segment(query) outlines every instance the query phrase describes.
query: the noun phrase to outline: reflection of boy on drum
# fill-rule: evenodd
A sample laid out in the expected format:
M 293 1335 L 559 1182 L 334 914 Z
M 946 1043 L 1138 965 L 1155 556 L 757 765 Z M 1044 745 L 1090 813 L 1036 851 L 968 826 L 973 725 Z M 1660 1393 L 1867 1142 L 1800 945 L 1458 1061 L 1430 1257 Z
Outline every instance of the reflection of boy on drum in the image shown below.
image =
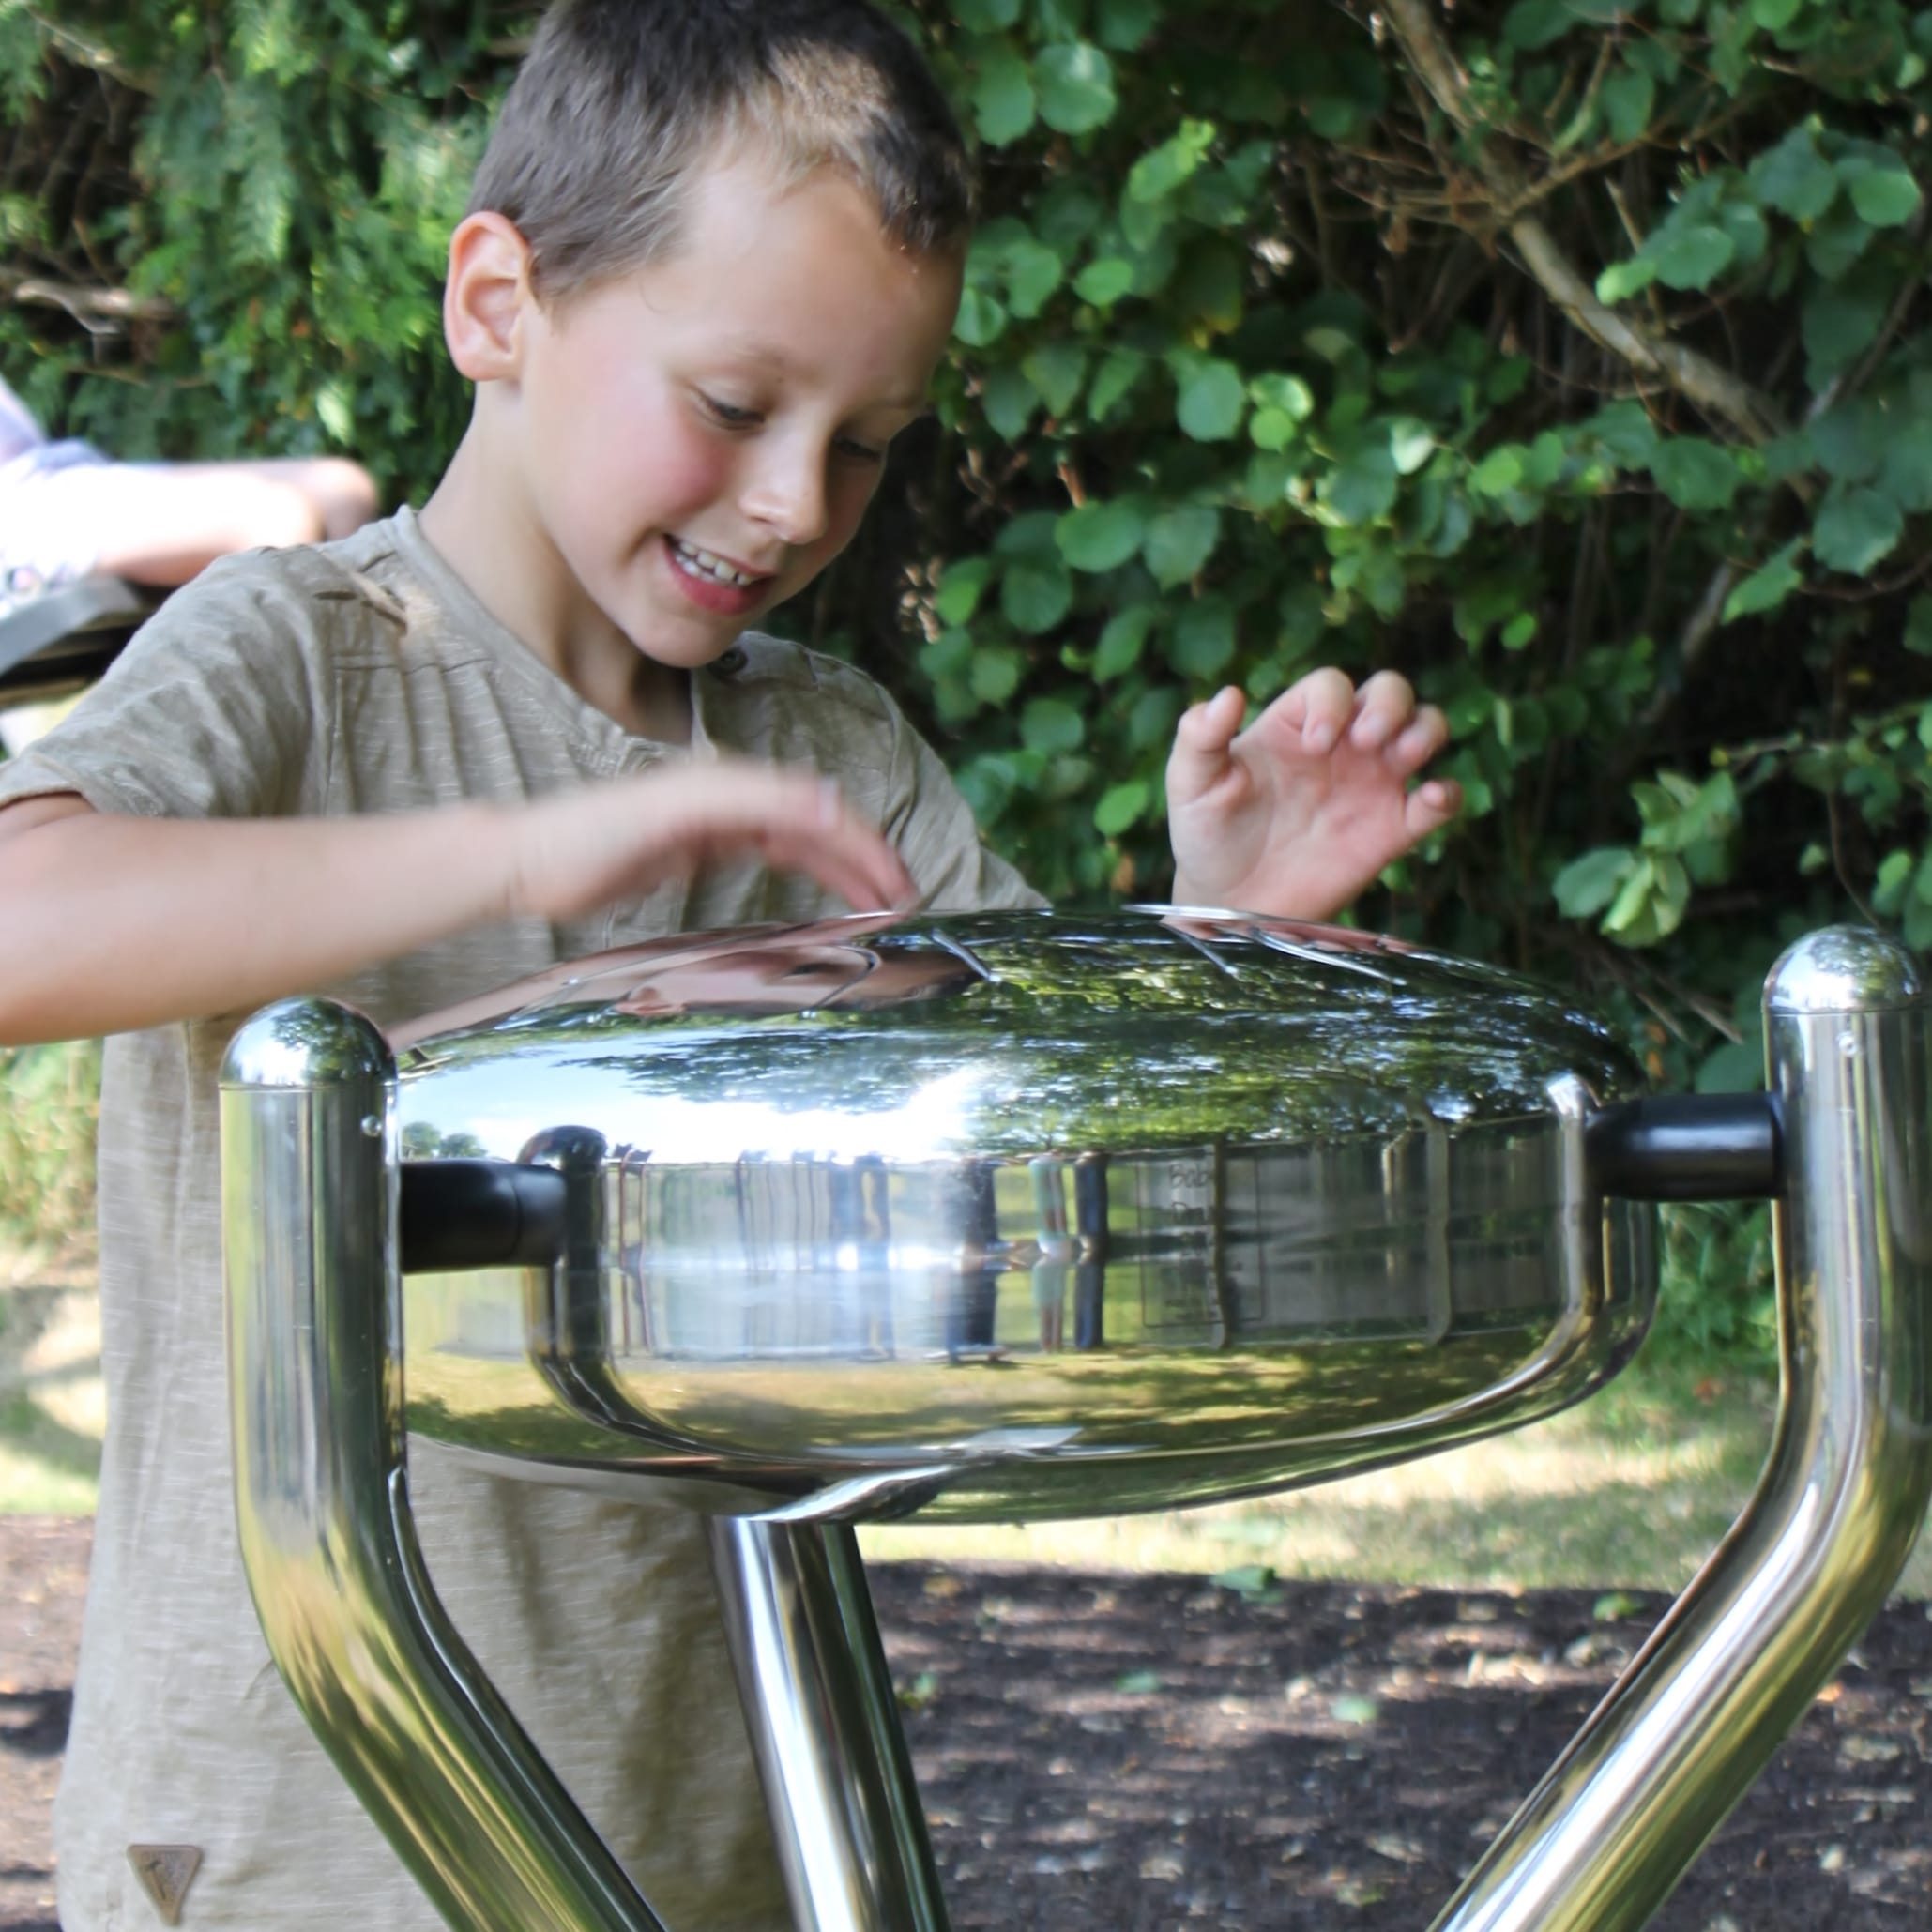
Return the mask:
M 472 422 L 430 501 L 337 542 L 229 559 L 173 598 L 71 719 L 0 775 L 0 1042 L 111 1033 L 101 1111 L 101 1274 L 109 1419 L 76 1709 L 56 1820 L 62 1917 L 76 1929 L 137 1921 L 129 1847 L 163 1848 L 192 1879 L 184 1921 L 202 1926 L 431 1928 L 434 1914 L 306 1729 L 266 1656 L 234 1543 L 221 1316 L 215 1074 L 236 1015 L 286 993 L 328 991 L 390 1024 L 584 953 L 677 932 L 922 900 L 939 909 L 1034 904 L 1022 880 L 980 845 L 965 802 L 889 696 L 860 673 L 753 629 L 813 581 L 850 540 L 951 334 L 970 215 L 966 156 L 946 106 L 909 44 L 856 0 L 566 0 L 540 26 L 451 240 L 444 317 L 451 357 L 477 387 Z M 664 1918 L 683 1931 L 783 1925 L 786 1917 L 694 1517 L 486 1477 L 413 1451 L 416 1518 L 436 1587 L 485 1669 Z M 1453 786 L 1414 781 L 1445 735 L 1400 677 L 1307 677 L 1242 730 L 1242 693 L 1225 690 L 1181 719 L 1167 777 L 1179 899 L 1309 917 L 1331 913 L 1454 808 Z

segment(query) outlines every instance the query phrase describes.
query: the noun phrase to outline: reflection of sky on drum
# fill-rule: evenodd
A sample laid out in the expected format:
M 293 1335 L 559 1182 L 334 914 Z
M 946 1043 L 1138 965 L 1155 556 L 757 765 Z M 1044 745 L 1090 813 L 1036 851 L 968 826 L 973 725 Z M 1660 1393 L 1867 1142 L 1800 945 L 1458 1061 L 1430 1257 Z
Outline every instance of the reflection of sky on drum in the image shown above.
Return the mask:
M 875 1154 L 899 1162 L 949 1158 L 971 1151 L 974 1122 L 982 1113 L 995 1069 L 983 1066 L 959 1067 L 919 1087 L 899 1104 L 856 1113 L 850 1104 L 778 1108 L 756 1099 L 640 1093 L 633 1080 L 564 1056 L 555 1059 L 524 1057 L 511 1070 L 500 1063 L 472 1069 L 447 1069 L 428 1077 L 435 1118 L 423 1123 L 442 1133 L 468 1132 L 492 1156 L 513 1160 L 534 1136 L 566 1123 L 591 1121 L 609 1140 L 683 1164 L 730 1164 L 743 1158 L 790 1158 L 796 1154 L 846 1161 Z M 420 1118 L 405 1081 L 400 1113 L 405 1129 Z M 506 1084 L 516 1087 L 514 1112 L 503 1109 Z

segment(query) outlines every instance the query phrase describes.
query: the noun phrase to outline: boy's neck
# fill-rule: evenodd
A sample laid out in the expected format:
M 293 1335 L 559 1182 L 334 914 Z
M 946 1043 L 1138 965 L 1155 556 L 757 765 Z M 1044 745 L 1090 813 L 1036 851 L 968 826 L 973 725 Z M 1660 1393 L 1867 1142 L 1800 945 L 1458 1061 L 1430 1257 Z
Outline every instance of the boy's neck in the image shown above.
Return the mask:
M 419 528 L 446 563 L 494 617 L 555 675 L 632 736 L 678 746 L 691 742 L 692 707 L 689 673 L 656 662 L 643 652 L 557 568 L 554 555 L 523 525 L 516 509 L 487 485 L 486 465 L 477 451 L 474 426 L 418 518 Z

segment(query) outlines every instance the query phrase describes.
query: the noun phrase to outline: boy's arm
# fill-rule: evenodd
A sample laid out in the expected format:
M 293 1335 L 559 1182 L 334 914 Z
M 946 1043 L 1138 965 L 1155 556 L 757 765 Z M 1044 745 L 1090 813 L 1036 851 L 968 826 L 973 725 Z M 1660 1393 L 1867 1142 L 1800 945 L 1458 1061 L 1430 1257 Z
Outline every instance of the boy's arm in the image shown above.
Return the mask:
M 801 871 L 862 910 L 909 901 L 914 888 L 902 863 L 878 833 L 849 812 L 834 788 L 815 776 L 724 760 L 670 768 L 510 808 L 471 804 L 379 817 L 175 820 L 97 813 L 74 793 L 28 798 L 0 810 L 0 1044 L 115 1032 L 254 1006 L 327 982 L 479 923 L 525 915 L 558 921 L 647 893 L 665 879 L 725 859 L 753 857 L 773 867 Z

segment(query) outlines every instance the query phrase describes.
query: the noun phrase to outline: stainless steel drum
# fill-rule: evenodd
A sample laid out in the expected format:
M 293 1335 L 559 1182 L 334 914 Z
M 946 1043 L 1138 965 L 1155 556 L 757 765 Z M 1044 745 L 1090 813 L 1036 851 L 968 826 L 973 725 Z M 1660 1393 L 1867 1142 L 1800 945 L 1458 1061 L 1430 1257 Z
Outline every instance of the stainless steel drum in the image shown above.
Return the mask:
M 708 1514 L 722 1602 L 799 1924 L 811 1927 L 941 1927 L 946 1921 L 849 1525 L 865 1520 L 1047 1517 L 1194 1503 L 1331 1478 L 1528 1421 L 1589 1392 L 1630 1356 L 1651 1315 L 1655 1198 L 1776 1194 L 1787 1371 L 1778 1450 L 1740 1529 L 1438 1923 L 1454 1929 L 1641 1925 L 1878 1605 L 1932 1493 L 1932 1370 L 1923 1310 L 1932 1262 L 1920 1214 L 1928 1101 L 1926 1006 L 1909 961 L 1872 935 L 1819 935 L 1772 978 L 1772 1097 L 1653 1101 L 1603 1024 L 1523 980 L 1349 932 L 1220 914 L 1149 911 L 1088 920 L 1022 913 L 701 936 L 588 960 L 386 1040 L 344 1008 L 288 1001 L 248 1024 L 229 1056 L 223 1121 L 238 1524 L 269 1647 L 326 1745 L 444 1914 L 457 1926 L 649 1927 L 657 1923 L 495 1697 L 434 1600 L 409 1523 L 405 1440 L 410 1430 L 522 1475 L 678 1501 Z
M 862 920 L 591 959 L 501 1016 L 422 1037 L 402 1054 L 397 1115 L 404 1160 L 461 1154 L 558 1171 L 560 1266 L 412 1276 L 407 1301 L 409 1426 L 450 1443 L 591 1482 L 672 1476 L 693 1506 L 816 1518 L 1088 1514 L 1189 1503 L 1336 1474 L 1547 1413 L 1613 1370 L 1644 1332 L 1654 1287 L 1649 1207 L 1602 1203 L 1587 1183 L 1581 1136 L 1593 1103 L 1635 1092 L 1639 1081 L 1601 1025 L 1510 977 L 1341 932 L 1222 919 L 1068 920 L 1029 912 L 891 926 Z

